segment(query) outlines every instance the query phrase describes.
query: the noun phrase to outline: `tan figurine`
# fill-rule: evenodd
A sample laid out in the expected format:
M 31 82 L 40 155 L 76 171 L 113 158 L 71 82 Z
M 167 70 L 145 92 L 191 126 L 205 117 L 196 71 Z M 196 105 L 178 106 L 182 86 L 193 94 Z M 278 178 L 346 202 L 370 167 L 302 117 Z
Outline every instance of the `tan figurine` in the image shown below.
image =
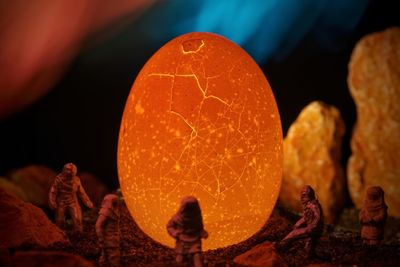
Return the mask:
M 115 267 L 120 266 L 120 240 L 119 221 L 120 217 L 119 206 L 119 197 L 113 194 L 109 194 L 104 197 L 101 206 L 101 208 L 99 212 L 99 216 L 96 222 L 95 228 L 101 250 L 101 255 L 99 261 L 99 266 L 106 266 Z
M 56 225 L 63 228 L 66 215 L 69 215 L 72 219 L 74 230 L 81 232 L 83 231 L 82 218 L 82 213 L 78 198 L 79 197 L 88 208 L 93 208 L 93 205 L 81 184 L 80 178 L 76 176 L 77 172 L 77 167 L 72 163 L 64 164 L 63 171 L 57 175 L 51 187 L 49 194 L 49 204 L 50 208 L 56 211 Z
M 366 195 L 363 206 L 359 214 L 359 220 L 362 226 L 361 231 L 361 237 L 364 245 L 368 246 L 372 246 L 379 245 L 383 239 L 384 229 L 384 225 L 386 221 L 387 217 L 387 207 L 384 200 L 384 192 L 381 187 L 377 186 L 372 186 L 367 189 Z
M 312 187 L 307 185 L 302 188 L 301 193 L 301 201 L 303 208 L 303 215 L 301 219 L 297 221 L 292 231 L 279 243 L 279 247 L 283 249 L 287 248 L 292 242 L 303 239 L 306 240 L 305 249 L 308 254 L 308 256 L 312 256 L 315 252 L 315 248 L 317 240 L 322 236 L 324 223 L 322 209 L 319 202 L 315 197 L 315 193 Z
M 208 234 L 204 229 L 201 211 L 199 204 L 196 198 L 192 196 L 189 196 L 182 199 L 181 205 L 178 211 L 170 220 L 167 225 L 167 231 L 172 237 L 176 239 L 176 246 L 175 250 L 177 254 L 176 259 L 177 263 L 181 264 L 190 259 L 195 267 L 199 267 L 203 266 L 202 255 L 201 238 L 208 238 Z

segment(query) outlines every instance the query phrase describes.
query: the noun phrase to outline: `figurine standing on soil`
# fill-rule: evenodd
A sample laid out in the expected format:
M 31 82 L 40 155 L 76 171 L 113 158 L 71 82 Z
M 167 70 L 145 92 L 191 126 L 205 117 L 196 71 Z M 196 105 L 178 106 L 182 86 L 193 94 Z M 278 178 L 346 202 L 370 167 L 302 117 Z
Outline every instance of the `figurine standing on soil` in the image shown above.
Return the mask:
M 204 229 L 202 218 L 201 210 L 197 199 L 191 195 L 182 199 L 181 205 L 178 211 L 170 220 L 167 225 L 167 231 L 172 237 L 176 239 L 176 246 L 175 250 L 177 254 L 176 261 L 180 264 L 189 259 L 186 258 L 192 258 L 195 267 L 203 266 L 202 255 L 201 238 L 208 238 L 208 234 Z
M 309 256 L 313 255 L 315 253 L 315 249 L 316 241 L 322 236 L 324 222 L 323 221 L 323 214 L 322 209 L 319 202 L 315 197 L 315 193 L 312 187 L 306 184 L 301 191 L 301 201 L 303 208 L 303 215 L 301 219 L 294 224 L 294 228 L 279 244 L 279 248 L 285 248 L 289 246 L 292 242 L 302 239 L 306 240 L 305 248 Z
M 361 237 L 364 245 L 370 246 L 374 246 L 379 245 L 382 239 L 383 239 L 384 227 L 387 217 L 387 207 L 384 200 L 384 192 L 381 187 L 377 186 L 372 186 L 367 189 L 366 197 L 364 201 L 363 207 L 359 214 L 359 220 L 362 226 L 361 233 Z
M 73 223 L 74 229 L 76 231 L 83 232 L 82 219 L 82 211 L 78 200 L 78 196 L 88 208 L 93 208 L 93 205 L 81 184 L 80 178 L 76 176 L 77 172 L 77 167 L 72 163 L 64 164 L 63 171 L 57 175 L 50 190 L 49 197 L 49 204 L 51 209 L 56 210 L 56 225 L 62 228 L 64 224 L 65 217 L 67 212 L 71 218 Z
M 99 216 L 96 222 L 95 228 L 101 250 L 101 255 L 99 261 L 99 266 L 108 266 L 115 267 L 120 266 L 120 240 L 119 221 L 120 217 L 119 206 L 119 197 L 113 194 L 109 194 L 104 197 L 102 202 L 100 211 L 99 212 Z

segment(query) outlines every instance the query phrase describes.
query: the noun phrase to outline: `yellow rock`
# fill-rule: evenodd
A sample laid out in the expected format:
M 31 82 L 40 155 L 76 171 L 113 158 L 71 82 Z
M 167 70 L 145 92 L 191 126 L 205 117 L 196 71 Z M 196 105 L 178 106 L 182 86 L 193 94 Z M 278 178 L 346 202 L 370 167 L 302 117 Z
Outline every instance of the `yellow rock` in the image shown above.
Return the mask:
M 345 131 L 345 126 L 339 111 L 334 107 L 318 101 L 314 101 L 304 108 L 296 120 L 291 126 L 284 141 L 284 161 L 283 182 L 280 194 L 280 204 L 286 208 L 301 212 L 300 191 L 303 186 L 307 184 L 311 185 L 314 189 L 324 212 L 325 221 L 329 223 L 333 223 L 344 205 L 345 197 L 345 184 L 344 172 L 340 164 L 342 138 Z
M 385 200 L 388 205 L 388 213 L 395 216 L 400 216 L 400 97 L 400 28 L 390 28 L 385 31 L 371 34 L 361 39 L 354 49 L 349 65 L 348 85 L 357 108 L 357 120 L 351 142 L 352 154 L 349 160 L 347 168 L 349 191 L 354 203 L 359 209 L 362 205 L 366 188 L 374 185 L 381 186 L 385 192 Z

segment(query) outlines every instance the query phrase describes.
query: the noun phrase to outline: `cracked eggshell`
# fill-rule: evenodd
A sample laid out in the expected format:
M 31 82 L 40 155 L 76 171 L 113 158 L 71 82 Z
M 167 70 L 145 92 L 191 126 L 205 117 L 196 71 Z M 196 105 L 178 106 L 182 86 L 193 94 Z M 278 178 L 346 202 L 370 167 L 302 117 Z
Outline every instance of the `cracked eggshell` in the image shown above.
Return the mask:
M 118 170 L 121 187 L 128 209 L 141 229 L 155 240 L 172 247 L 175 241 L 167 234 L 166 225 L 168 221 L 178 209 L 181 199 L 190 194 L 198 198 L 202 211 L 205 229 L 210 233 L 209 238 L 203 242 L 205 250 L 227 246 L 244 240 L 254 234 L 264 225 L 272 211 L 279 193 L 282 174 L 282 132 L 278 109 L 271 89 L 262 71 L 250 56 L 240 47 L 223 37 L 209 33 L 189 33 L 174 39 L 162 47 L 150 58 L 137 77 L 127 100 L 121 125 L 118 148 Z

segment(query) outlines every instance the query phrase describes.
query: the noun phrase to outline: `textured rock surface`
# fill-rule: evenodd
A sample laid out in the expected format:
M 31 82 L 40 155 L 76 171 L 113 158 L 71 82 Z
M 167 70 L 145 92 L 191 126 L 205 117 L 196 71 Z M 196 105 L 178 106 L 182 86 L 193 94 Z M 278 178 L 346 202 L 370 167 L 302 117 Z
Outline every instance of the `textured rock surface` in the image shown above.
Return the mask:
M 46 247 L 59 243 L 67 243 L 68 240 L 65 234 L 49 220 L 42 210 L 32 204 L 25 202 L 1 189 L 0 190 L 0 247 L 15 248 L 23 246 Z
M 12 259 L 12 266 L 19 267 L 34 267 L 38 266 L 45 267 L 51 267 L 55 266 L 62 267 L 77 267 L 75 266 L 84 267 L 94 267 L 94 264 L 83 258 L 79 256 L 68 253 L 55 251 L 56 252 L 34 251 L 29 251 L 25 252 L 16 252 Z
M 96 207 L 100 206 L 104 196 L 109 192 L 108 188 L 95 176 L 92 174 L 87 172 L 83 172 L 78 174 L 81 180 L 81 182 L 86 192 L 91 200 Z
M 27 197 L 24 191 L 17 185 L 10 181 L 5 178 L 0 177 L 0 188 L 2 188 L 9 193 L 20 198 L 21 199 L 27 201 Z
M 263 243 L 258 245 L 254 247 L 248 251 L 234 258 L 234 263 L 240 266 L 265 267 L 286 267 L 287 263 L 283 260 L 276 250 L 272 243 L 268 242 Z
M 390 215 L 400 216 L 400 97 L 400 28 L 391 28 L 382 32 L 371 34 L 363 38 L 356 46 L 350 59 L 348 83 L 350 91 L 357 108 L 357 120 L 351 141 L 352 154 L 349 160 L 347 170 L 349 189 L 353 201 L 359 209 L 362 205 L 365 191 L 369 186 L 378 185 L 384 189 L 386 202 L 389 206 L 388 211 Z
M 308 259 L 304 249 L 304 241 L 295 242 L 292 248 L 278 252 L 289 266 L 306 266 L 313 263 L 320 263 L 324 266 L 400 266 L 399 242 L 396 236 L 400 231 L 400 218 L 389 218 L 385 231 L 388 238 L 380 249 L 366 252 L 362 247 L 359 234 L 358 211 L 353 208 L 354 212 L 341 213 L 341 221 L 347 223 L 327 230 L 317 244 L 316 251 L 317 258 Z M 121 204 L 121 266 L 150 267 L 181 267 L 175 264 L 175 253 L 173 249 L 165 247 L 153 240 L 141 231 L 130 215 L 125 205 Z M 300 217 L 277 207 L 274 212 L 260 232 L 248 240 L 228 247 L 215 250 L 210 250 L 204 253 L 205 266 L 211 267 L 234 266 L 233 259 L 265 241 L 277 242 L 290 232 L 292 226 Z M 96 263 L 99 256 L 97 238 L 94 228 L 98 213 L 89 211 L 85 213 L 84 227 L 85 231 L 81 234 L 76 232 L 69 232 L 70 244 L 63 246 L 58 245 L 45 250 L 54 249 L 67 251 Z M 0 248 L 0 266 L 8 266 L 4 263 L 10 260 L 8 251 Z M 11 254 L 16 250 L 9 250 Z M 39 261 L 37 266 L 41 266 Z
M 302 211 L 300 199 L 300 191 L 303 186 L 307 184 L 311 185 L 314 189 L 324 212 L 325 221 L 329 223 L 333 223 L 344 204 L 345 198 L 345 184 L 344 172 L 340 164 L 342 137 L 345 131 L 344 123 L 339 112 L 335 107 L 319 102 L 313 102 L 304 108 L 294 123 L 292 124 L 284 141 L 284 167 L 283 182 L 280 195 L 280 204 L 285 207 L 297 211 Z
M 52 183 L 56 175 L 55 171 L 45 166 L 37 165 L 30 165 L 25 167 L 18 169 L 10 173 L 9 177 L 11 181 L 22 189 L 26 196 L 28 201 L 36 205 L 47 206 L 48 204 L 48 193 Z

